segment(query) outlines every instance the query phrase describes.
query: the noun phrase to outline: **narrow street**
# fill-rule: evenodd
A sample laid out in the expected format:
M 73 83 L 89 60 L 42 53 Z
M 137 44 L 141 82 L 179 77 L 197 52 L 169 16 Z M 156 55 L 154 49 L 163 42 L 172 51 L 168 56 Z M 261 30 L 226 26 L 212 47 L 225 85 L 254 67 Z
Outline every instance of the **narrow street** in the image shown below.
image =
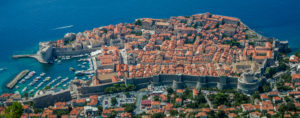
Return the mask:
M 136 107 L 135 111 L 134 109 L 135 114 L 141 114 L 142 112 L 140 108 L 140 103 L 142 99 L 142 98 L 145 94 L 146 96 L 148 92 L 145 91 L 143 92 L 138 91 L 137 94 Z
M 204 92 L 206 91 L 202 92 L 201 92 L 204 96 L 211 110 L 212 108 L 213 110 L 213 105 L 212 105 L 210 100 L 208 99 L 207 94 L 206 92 L 208 91 Z

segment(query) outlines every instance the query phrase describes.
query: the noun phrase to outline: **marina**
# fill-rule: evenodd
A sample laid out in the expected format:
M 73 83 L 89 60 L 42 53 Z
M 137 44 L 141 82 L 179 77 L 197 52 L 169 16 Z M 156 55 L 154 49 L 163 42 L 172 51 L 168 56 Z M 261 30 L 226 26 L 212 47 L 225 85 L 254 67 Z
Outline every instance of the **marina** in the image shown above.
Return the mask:
M 19 79 L 15 85 L 15 86 L 11 87 L 11 90 L 15 93 L 19 93 L 23 96 L 26 92 L 30 95 L 28 96 L 35 96 L 38 91 L 53 90 L 57 91 L 62 90 L 68 88 L 69 82 L 75 78 L 80 79 L 86 81 L 90 79 L 94 75 L 92 62 L 90 58 L 89 57 L 84 55 L 79 55 L 81 56 L 68 56 L 59 58 L 54 61 L 54 64 L 57 65 L 64 67 L 65 71 L 60 71 L 63 73 L 58 74 L 45 72 L 37 70 L 28 70 L 28 72 L 21 77 Z M 69 65 L 69 68 L 64 66 Z M 81 66 L 76 66 L 79 65 Z

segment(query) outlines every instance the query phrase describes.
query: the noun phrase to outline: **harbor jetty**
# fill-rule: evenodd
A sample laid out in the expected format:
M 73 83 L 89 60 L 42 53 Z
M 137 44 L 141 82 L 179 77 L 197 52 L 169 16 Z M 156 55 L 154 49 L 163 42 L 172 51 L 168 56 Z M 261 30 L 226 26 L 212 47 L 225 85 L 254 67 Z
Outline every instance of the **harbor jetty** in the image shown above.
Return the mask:
M 38 62 L 43 63 L 49 63 L 47 62 L 43 59 L 42 60 L 41 56 L 37 55 L 14 55 L 11 57 L 15 59 L 20 58 L 33 58 L 37 60 Z
M 12 89 L 20 79 L 21 79 L 30 71 L 28 70 L 24 70 L 21 72 L 12 80 L 6 85 L 7 88 Z
M 22 58 L 33 58 L 37 60 L 39 62 L 45 64 L 52 63 L 53 59 L 53 49 L 51 44 L 49 43 L 51 42 L 40 42 L 39 45 L 39 49 L 37 53 L 36 54 L 32 54 L 18 55 L 14 55 L 11 57 L 15 59 Z

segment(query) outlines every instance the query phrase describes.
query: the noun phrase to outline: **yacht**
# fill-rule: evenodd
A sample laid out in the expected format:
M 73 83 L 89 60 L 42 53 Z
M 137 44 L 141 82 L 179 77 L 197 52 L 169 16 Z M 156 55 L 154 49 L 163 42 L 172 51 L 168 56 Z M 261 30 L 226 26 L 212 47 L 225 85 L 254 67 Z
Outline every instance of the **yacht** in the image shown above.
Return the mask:
M 36 72 L 35 71 L 31 71 L 25 78 L 26 79 L 28 79 L 32 77 Z
M 38 84 L 37 88 L 41 87 L 44 82 L 40 82 L 42 83 Z
M 55 79 L 53 80 L 49 83 L 46 85 L 48 86 L 52 85 L 54 82 L 58 80 L 59 79 Z
M 40 74 L 40 77 L 43 77 L 46 73 L 45 74 L 44 72 Z
M 27 89 L 27 87 L 25 87 L 22 91 L 23 94 Z
M 77 71 L 76 70 L 75 75 L 80 76 L 84 75 L 85 73 L 82 71 Z
M 70 56 L 66 56 L 67 61 L 69 58 L 70 60 Z
M 27 80 L 23 79 L 18 83 L 23 83 L 21 84 L 25 83 L 25 81 Z
M 5 71 L 7 69 L 3 67 L 4 68 L 0 68 L 0 72 L 3 71 Z
M 44 80 L 49 81 L 51 77 L 46 77 L 46 79 Z
M 42 77 L 39 76 L 34 79 L 34 80 L 38 80 Z

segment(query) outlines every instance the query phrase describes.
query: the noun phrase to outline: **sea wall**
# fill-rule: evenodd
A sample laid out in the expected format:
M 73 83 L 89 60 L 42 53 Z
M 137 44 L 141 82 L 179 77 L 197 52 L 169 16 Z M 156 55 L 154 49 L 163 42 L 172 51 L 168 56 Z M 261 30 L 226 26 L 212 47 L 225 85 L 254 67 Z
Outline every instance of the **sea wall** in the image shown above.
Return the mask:
M 54 48 L 54 52 L 53 55 L 57 57 L 62 56 L 73 56 L 85 54 L 88 54 L 92 52 L 101 49 L 99 48 L 84 49 L 80 50 L 71 50 L 73 49 L 68 50 L 63 48 Z

